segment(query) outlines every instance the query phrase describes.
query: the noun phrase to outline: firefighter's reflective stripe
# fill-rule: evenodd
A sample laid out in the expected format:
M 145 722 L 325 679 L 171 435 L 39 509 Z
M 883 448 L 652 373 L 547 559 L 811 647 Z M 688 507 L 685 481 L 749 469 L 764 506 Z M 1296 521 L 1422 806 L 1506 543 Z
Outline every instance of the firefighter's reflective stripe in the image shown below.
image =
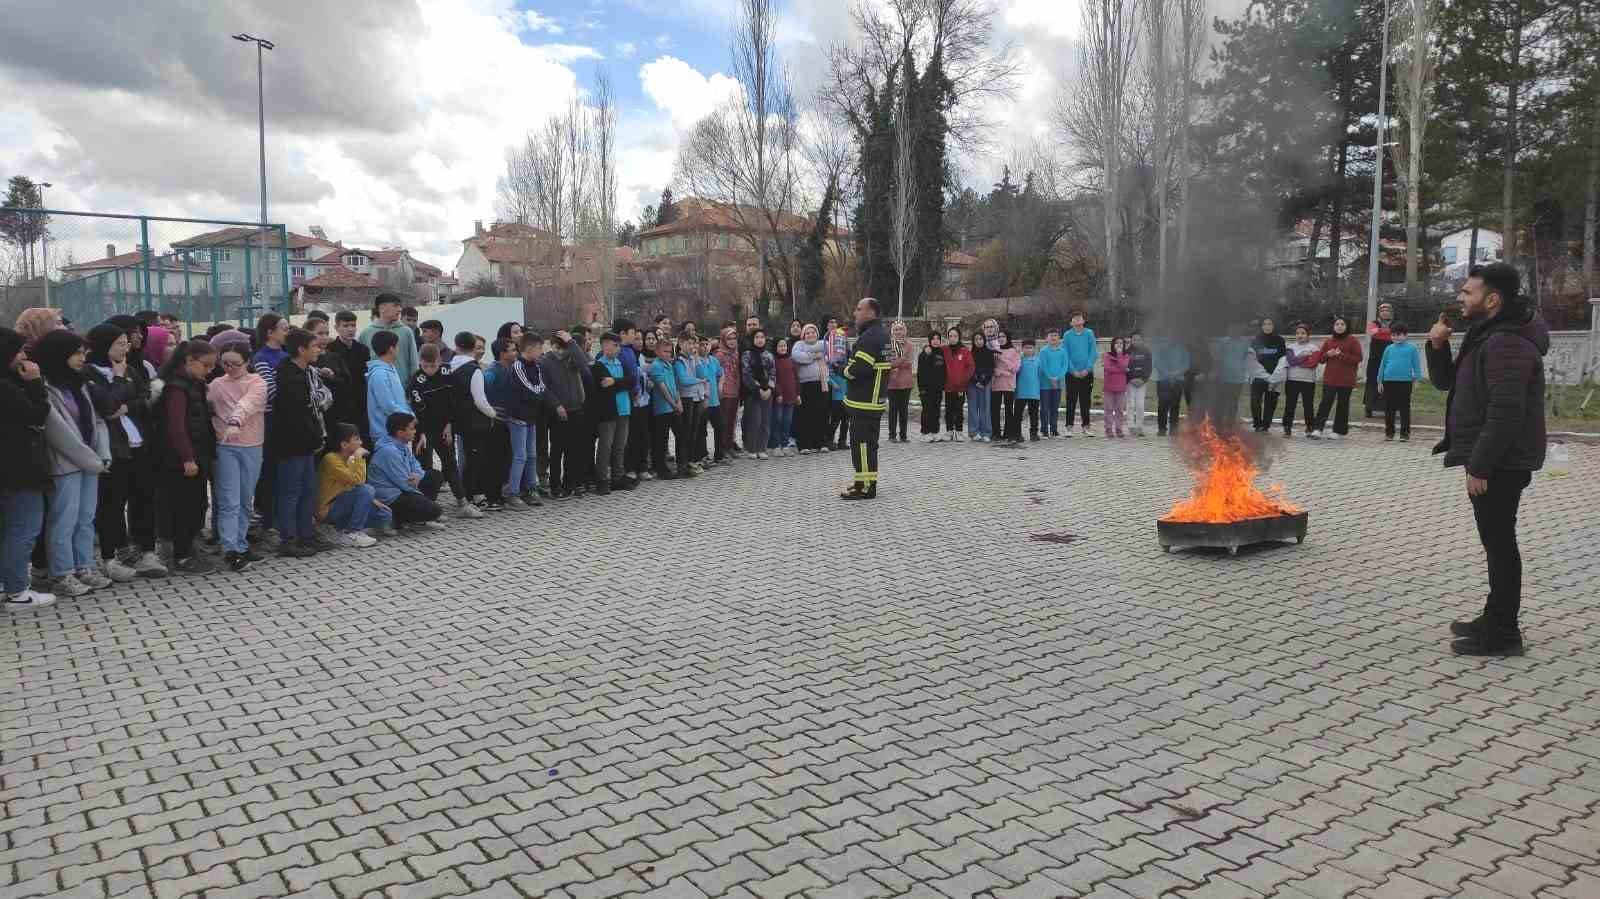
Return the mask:
M 847 408 L 863 411 L 883 412 L 887 410 L 887 403 L 883 396 L 883 385 L 885 377 L 892 367 L 891 363 L 874 361 L 861 352 L 856 355 L 871 363 L 874 369 L 874 378 L 872 390 L 868 401 L 856 401 L 847 397 L 844 401 Z
M 869 470 L 870 466 L 868 454 L 868 446 L 864 441 L 856 445 L 857 452 L 859 457 L 859 464 L 854 476 L 854 482 L 862 484 L 874 483 L 878 478 L 877 472 Z

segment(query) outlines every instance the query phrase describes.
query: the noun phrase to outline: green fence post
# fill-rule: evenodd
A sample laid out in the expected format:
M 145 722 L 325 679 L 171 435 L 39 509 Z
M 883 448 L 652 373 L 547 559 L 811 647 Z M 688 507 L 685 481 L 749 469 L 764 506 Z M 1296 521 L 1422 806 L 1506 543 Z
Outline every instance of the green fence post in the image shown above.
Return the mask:
M 241 288 L 241 303 L 239 312 L 241 324 L 245 321 L 246 310 L 251 310 L 255 303 L 255 299 L 251 294 L 253 280 L 252 261 L 253 254 L 249 252 L 249 242 L 247 237 L 242 243 L 245 248 L 244 259 L 244 276 Z
M 276 230 L 280 239 L 280 288 L 284 310 L 282 314 L 287 318 L 293 311 L 291 297 L 289 290 L 287 232 L 287 225 L 278 225 Z
M 148 218 L 141 216 L 140 220 L 142 284 L 143 290 L 141 309 L 159 309 L 151 297 L 150 263 L 149 226 Z

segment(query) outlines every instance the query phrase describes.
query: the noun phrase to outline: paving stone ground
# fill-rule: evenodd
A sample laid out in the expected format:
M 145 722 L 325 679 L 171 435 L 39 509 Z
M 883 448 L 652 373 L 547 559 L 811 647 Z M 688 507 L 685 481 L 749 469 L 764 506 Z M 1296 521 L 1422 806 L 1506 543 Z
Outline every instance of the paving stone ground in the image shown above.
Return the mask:
M 1079 438 L 1006 451 L 972 444 L 885 447 L 881 501 L 847 505 L 830 498 L 847 477 L 843 455 L 743 463 L 697 480 L 451 525 L 448 532 L 300 562 L 271 560 L 247 574 L 142 583 L 0 620 L 0 896 L 29 896 L 748 897 L 984 896 L 1053 897 L 1600 897 L 1600 447 L 1574 447 L 1570 478 L 1537 478 L 1523 505 L 1528 656 L 1509 660 L 1462 660 L 1449 655 L 1447 621 L 1479 611 L 1484 573 L 1459 471 L 1443 472 L 1422 442 L 1388 444 L 1369 433 L 1343 444 L 1292 442 L 1268 476 L 1311 512 L 1308 543 L 1226 555 L 1159 552 L 1153 522 L 1188 485 L 1165 442 Z M 1075 543 L 1033 542 L 1029 535 L 1066 533 Z

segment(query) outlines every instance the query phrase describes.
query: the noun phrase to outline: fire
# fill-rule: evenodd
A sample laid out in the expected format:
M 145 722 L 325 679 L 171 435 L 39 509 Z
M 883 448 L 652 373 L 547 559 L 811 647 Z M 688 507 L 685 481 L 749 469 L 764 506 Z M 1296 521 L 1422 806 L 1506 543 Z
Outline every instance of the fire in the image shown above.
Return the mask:
M 1195 467 L 1196 486 L 1189 499 L 1176 503 L 1163 522 L 1224 523 L 1299 513 L 1300 509 L 1277 496 L 1264 493 L 1254 485 L 1258 472 L 1249 449 L 1238 435 L 1219 435 L 1207 419 L 1188 432 L 1186 439 L 1192 441 L 1191 454 L 1197 461 Z

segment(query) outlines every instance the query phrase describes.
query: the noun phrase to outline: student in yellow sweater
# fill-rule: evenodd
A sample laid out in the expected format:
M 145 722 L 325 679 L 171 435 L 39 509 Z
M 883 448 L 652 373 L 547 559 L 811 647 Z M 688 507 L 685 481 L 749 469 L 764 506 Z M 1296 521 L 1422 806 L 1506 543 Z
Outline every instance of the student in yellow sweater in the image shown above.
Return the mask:
M 391 527 L 392 516 L 386 504 L 376 499 L 373 488 L 366 483 L 367 475 L 366 451 L 362 445 L 359 430 L 352 424 L 339 424 L 334 428 L 338 447 L 323 456 L 319 466 L 319 493 L 317 511 L 319 535 L 335 546 L 365 548 L 376 544 L 377 540 L 366 532 L 369 522 L 379 530 Z

